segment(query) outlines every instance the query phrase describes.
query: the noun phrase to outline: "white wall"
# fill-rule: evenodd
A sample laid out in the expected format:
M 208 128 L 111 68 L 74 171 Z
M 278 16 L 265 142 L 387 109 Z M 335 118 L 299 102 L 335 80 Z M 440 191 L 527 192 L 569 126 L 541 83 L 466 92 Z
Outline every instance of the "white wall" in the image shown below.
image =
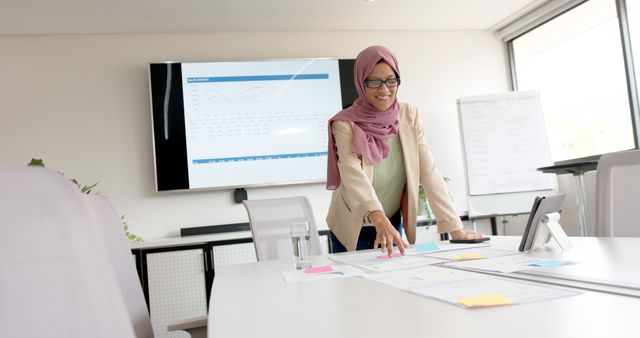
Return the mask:
M 465 185 L 455 99 L 462 96 L 502 92 L 508 90 L 507 62 L 503 45 L 490 32 L 476 31 L 333 31 L 329 32 L 263 32 L 188 34 L 120 35 L 0 36 L 0 145 L 0 166 L 23 167 L 32 157 L 42 157 L 46 164 L 86 184 L 99 181 L 98 191 L 111 198 L 117 210 L 128 219 L 131 230 L 148 239 L 178 235 L 180 227 L 247 222 L 245 208 L 232 203 L 232 191 L 206 191 L 160 195 L 154 191 L 152 144 L 147 71 L 148 63 L 162 61 L 202 61 L 318 57 L 353 58 L 363 48 L 372 44 L 383 44 L 393 50 L 399 59 L 403 82 L 399 93 L 400 99 L 417 105 L 422 111 L 427 137 L 443 175 L 451 178 L 450 188 L 460 215 L 466 212 Z M 320 228 L 325 226 L 324 220 L 330 196 L 322 184 L 248 189 L 250 199 L 304 194 L 311 200 Z

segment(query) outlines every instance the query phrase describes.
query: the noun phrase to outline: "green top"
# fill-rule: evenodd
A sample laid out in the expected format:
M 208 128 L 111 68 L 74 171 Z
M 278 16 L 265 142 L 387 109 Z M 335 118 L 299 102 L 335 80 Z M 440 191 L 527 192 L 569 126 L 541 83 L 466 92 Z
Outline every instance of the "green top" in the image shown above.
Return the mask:
M 379 200 L 383 207 L 386 216 L 391 217 L 397 212 L 401 205 L 401 197 L 406 181 L 406 174 L 404 162 L 404 157 L 402 147 L 398 136 L 393 136 L 386 141 L 389 147 L 388 155 L 381 163 L 374 165 L 373 186 Z

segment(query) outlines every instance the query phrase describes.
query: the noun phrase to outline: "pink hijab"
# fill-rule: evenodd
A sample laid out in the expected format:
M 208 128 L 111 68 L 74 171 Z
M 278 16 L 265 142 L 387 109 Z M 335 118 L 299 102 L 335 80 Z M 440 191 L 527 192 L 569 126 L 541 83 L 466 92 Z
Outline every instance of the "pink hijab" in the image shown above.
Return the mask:
M 358 53 L 354 68 L 354 78 L 357 91 L 359 96 L 351 106 L 339 112 L 330 119 L 328 125 L 328 153 L 327 190 L 335 190 L 339 185 L 341 181 L 337 163 L 338 158 L 331 127 L 334 121 L 353 121 L 353 133 L 352 150 L 354 154 L 361 155 L 376 163 L 381 162 L 388 154 L 387 138 L 397 135 L 399 105 L 396 99 L 389 109 L 385 111 L 380 111 L 368 102 L 365 92 L 365 87 L 363 82 L 368 76 L 379 61 L 383 60 L 390 65 L 398 77 L 400 76 L 397 60 L 394 54 L 384 46 L 371 46 Z

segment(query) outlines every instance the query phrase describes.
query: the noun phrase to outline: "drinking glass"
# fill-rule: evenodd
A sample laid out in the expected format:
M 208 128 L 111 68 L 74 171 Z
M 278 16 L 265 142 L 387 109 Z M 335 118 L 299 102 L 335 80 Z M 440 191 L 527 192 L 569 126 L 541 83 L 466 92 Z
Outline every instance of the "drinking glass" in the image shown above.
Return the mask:
M 295 222 L 291 224 L 291 234 L 293 250 L 294 263 L 295 269 L 305 269 L 311 267 L 311 260 L 309 251 L 310 249 L 310 237 L 309 222 Z

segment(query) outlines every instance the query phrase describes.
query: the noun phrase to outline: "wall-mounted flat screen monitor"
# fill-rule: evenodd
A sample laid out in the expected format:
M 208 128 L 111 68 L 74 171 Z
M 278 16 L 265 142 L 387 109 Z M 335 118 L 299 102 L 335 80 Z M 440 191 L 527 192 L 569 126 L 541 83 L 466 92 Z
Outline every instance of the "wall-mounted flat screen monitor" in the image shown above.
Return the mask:
M 327 121 L 338 111 L 351 105 L 357 96 L 353 80 L 353 59 L 301 59 L 295 60 L 275 60 L 224 62 L 170 62 L 149 64 L 156 187 L 158 191 L 202 189 L 225 189 L 320 182 L 326 182 L 327 141 Z

